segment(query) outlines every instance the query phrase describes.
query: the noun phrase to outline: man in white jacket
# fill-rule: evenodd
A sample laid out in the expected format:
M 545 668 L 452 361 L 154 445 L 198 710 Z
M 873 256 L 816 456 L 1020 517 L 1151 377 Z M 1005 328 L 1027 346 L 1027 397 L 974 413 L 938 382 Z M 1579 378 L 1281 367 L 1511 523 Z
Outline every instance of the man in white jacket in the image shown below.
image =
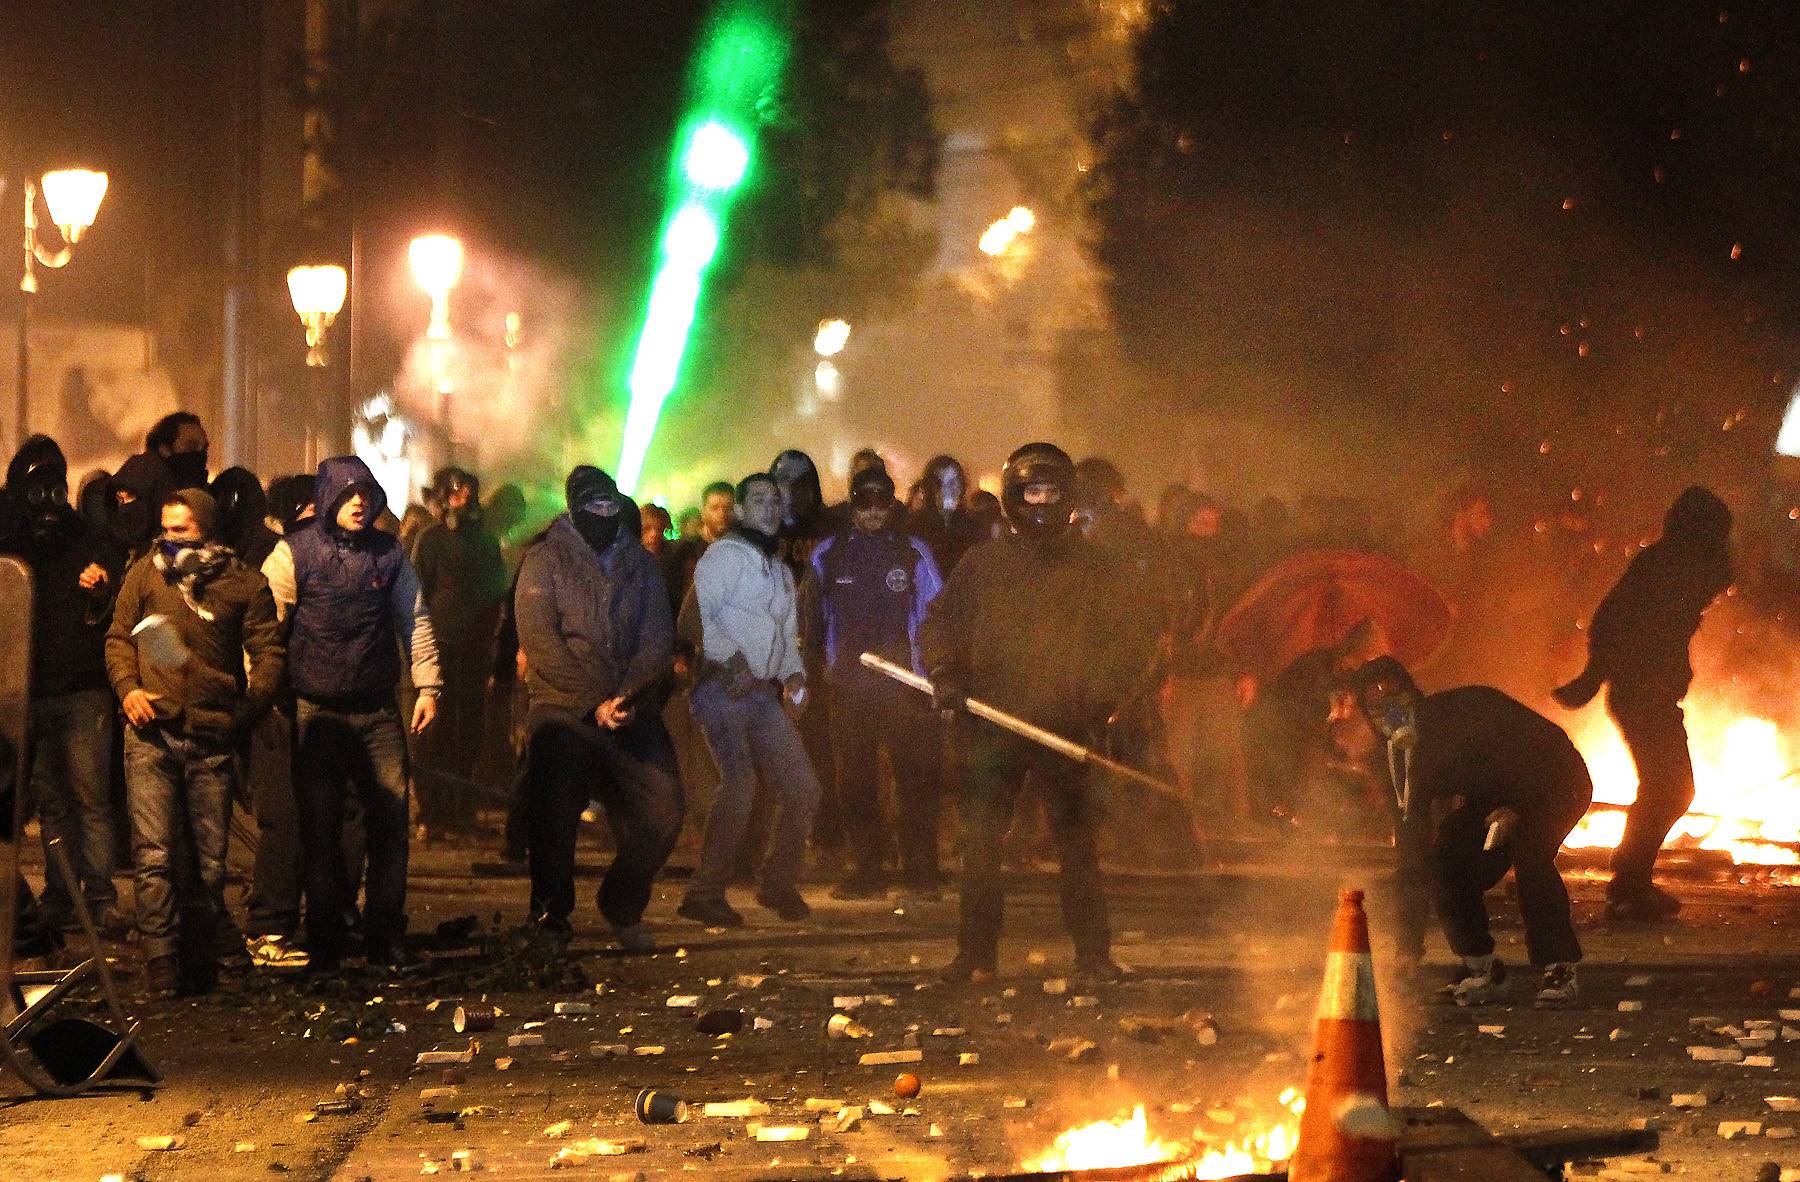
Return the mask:
M 782 496 L 773 478 L 757 472 L 738 484 L 739 524 L 708 548 L 695 569 L 694 588 L 702 625 L 703 660 L 691 700 L 693 713 L 720 771 L 721 782 L 708 816 L 700 866 L 677 913 L 708 926 L 741 926 L 744 918 L 727 902 L 726 893 L 744 836 L 760 770 L 764 786 L 780 803 L 774 838 L 762 868 L 755 900 L 788 922 L 806 919 L 811 910 L 795 888 L 821 790 L 791 714 L 803 710 L 808 696 L 797 637 L 797 602 L 792 574 L 777 552 Z

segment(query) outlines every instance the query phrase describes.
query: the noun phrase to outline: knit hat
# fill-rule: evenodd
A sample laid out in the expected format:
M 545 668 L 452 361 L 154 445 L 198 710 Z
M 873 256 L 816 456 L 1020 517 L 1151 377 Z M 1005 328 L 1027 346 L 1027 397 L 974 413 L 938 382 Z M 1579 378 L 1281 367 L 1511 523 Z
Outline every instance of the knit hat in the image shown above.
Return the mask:
M 212 541 L 217 535 L 219 514 L 216 501 L 210 494 L 200 488 L 185 488 L 171 494 L 169 500 L 183 504 L 190 509 L 200 530 L 203 539 Z
M 592 465 L 579 465 L 570 472 L 565 485 L 566 504 L 570 511 L 576 511 L 593 501 L 605 498 L 617 499 L 619 492 L 616 482 L 604 471 Z

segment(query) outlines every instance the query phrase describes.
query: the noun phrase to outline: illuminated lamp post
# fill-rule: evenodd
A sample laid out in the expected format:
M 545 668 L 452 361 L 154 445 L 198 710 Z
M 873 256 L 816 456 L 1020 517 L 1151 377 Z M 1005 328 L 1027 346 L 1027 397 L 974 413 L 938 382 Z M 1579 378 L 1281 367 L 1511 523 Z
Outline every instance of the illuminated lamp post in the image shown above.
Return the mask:
M 29 433 L 29 321 L 31 298 L 38 292 L 37 265 L 56 270 L 69 264 L 74 246 L 94 222 L 108 185 L 108 173 L 86 169 L 64 169 L 46 172 L 40 180 L 43 200 L 64 241 L 58 250 L 47 250 L 38 239 L 37 201 L 40 184 L 28 178 L 24 183 L 23 240 L 24 259 L 20 287 L 17 351 L 15 445 L 22 444 Z
M 441 232 L 415 237 L 409 245 L 408 257 L 414 280 L 431 299 L 431 312 L 426 335 L 434 391 L 437 397 L 438 418 L 451 456 L 455 455 L 455 441 L 452 433 L 451 402 L 454 386 L 448 371 L 448 355 L 452 337 L 449 319 L 449 294 L 460 282 L 464 264 L 464 246 L 459 239 Z
M 321 434 L 317 425 L 317 417 L 330 400 L 326 397 L 323 380 L 327 357 L 324 345 L 327 331 L 344 304 L 347 293 L 348 276 L 344 267 L 334 264 L 301 264 L 290 269 L 287 278 L 291 302 L 306 330 L 308 383 L 311 396 L 306 435 L 306 463 L 309 468 L 315 466 L 321 458 Z

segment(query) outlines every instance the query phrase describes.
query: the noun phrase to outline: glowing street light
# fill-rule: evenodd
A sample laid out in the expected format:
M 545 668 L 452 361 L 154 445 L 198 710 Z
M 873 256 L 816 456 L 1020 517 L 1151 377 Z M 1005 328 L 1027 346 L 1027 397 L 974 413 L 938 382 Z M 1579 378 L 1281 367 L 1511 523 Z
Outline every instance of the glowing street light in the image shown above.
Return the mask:
M 39 181 L 26 179 L 23 184 L 23 265 L 19 288 L 21 293 L 17 346 L 15 445 L 22 444 L 29 434 L 29 317 L 31 298 L 39 289 L 36 266 L 57 270 L 69 263 L 74 245 L 94 223 L 108 184 L 108 174 L 102 171 L 79 168 L 48 171 L 41 178 L 43 199 L 64 242 L 58 250 L 47 250 L 38 239 L 38 208 Z
M 840 353 L 846 346 L 851 333 L 851 325 L 842 319 L 829 319 L 820 322 L 815 336 L 814 347 L 816 354 L 822 358 L 833 357 Z
M 324 335 L 346 301 L 348 276 L 345 268 L 335 264 L 303 264 L 290 269 L 287 279 L 291 302 L 306 330 L 307 364 L 314 367 L 325 366 Z
M 414 238 L 409 246 L 408 257 L 415 282 L 433 301 L 427 336 L 429 340 L 448 340 L 450 336 L 448 313 L 448 296 L 460 281 L 464 262 L 464 249 L 461 240 L 445 234 L 430 234 Z

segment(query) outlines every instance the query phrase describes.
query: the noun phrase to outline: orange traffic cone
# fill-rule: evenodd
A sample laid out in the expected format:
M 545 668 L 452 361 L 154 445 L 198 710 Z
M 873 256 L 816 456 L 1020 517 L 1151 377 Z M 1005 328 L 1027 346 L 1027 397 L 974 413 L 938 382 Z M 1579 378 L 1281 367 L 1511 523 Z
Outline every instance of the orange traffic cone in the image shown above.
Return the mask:
M 1287 1173 L 1291 1182 L 1389 1182 L 1398 1177 L 1396 1125 L 1387 1104 L 1387 1085 L 1373 966 L 1362 890 L 1343 890 L 1340 896 L 1316 1020 L 1315 1047 L 1309 1070 L 1298 1142 Z

